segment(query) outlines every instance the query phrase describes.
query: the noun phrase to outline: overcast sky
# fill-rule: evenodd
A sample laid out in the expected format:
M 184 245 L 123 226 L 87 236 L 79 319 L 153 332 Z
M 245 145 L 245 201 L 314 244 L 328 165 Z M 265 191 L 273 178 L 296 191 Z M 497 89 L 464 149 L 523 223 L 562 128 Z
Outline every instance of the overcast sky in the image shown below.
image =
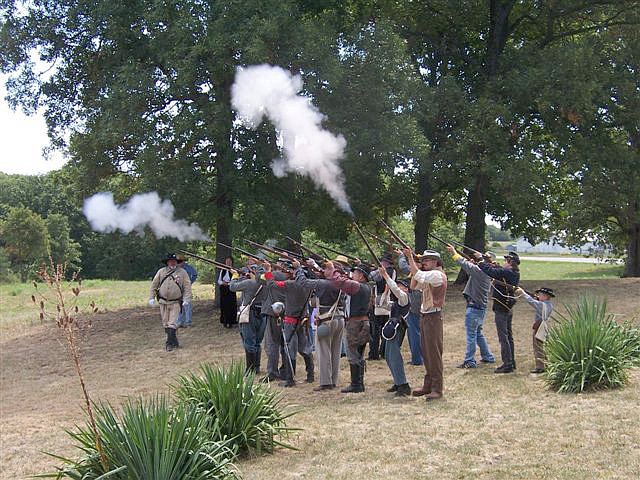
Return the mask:
M 12 111 L 5 100 L 6 93 L 5 84 L 5 76 L 0 76 L 0 172 L 15 174 L 39 174 L 60 168 L 64 162 L 60 153 L 53 153 L 47 161 L 44 157 L 42 149 L 49 144 L 43 115 L 31 116 L 24 115 L 21 110 Z

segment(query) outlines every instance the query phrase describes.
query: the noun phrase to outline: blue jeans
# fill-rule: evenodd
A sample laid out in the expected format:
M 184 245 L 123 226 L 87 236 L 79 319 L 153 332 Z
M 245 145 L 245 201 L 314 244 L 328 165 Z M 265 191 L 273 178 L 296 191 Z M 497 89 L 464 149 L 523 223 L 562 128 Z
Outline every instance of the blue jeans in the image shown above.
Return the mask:
M 190 302 L 189 304 L 182 306 L 180 313 L 176 322 L 177 326 L 192 326 L 192 306 Z
M 401 347 L 405 334 L 406 328 L 401 321 L 395 336 L 392 340 L 387 340 L 385 344 L 385 359 L 393 377 L 394 385 L 399 386 L 407 383 L 402 354 L 401 353 Z
M 476 365 L 475 354 L 476 346 L 479 347 L 482 360 L 489 362 L 494 362 L 495 360 L 482 331 L 484 319 L 486 313 L 486 309 L 479 309 L 467 306 L 465 318 L 466 342 L 466 350 L 464 362 L 469 364 Z
M 258 359 L 261 352 L 261 345 L 264 335 L 267 323 L 266 318 L 260 314 L 260 309 L 250 307 L 249 322 L 245 323 L 239 324 L 240 333 L 244 349 L 248 352 L 258 354 Z
M 423 360 L 421 351 L 420 328 L 420 314 L 416 313 L 410 312 L 406 318 L 408 337 L 411 354 L 411 364 L 416 365 L 423 365 Z

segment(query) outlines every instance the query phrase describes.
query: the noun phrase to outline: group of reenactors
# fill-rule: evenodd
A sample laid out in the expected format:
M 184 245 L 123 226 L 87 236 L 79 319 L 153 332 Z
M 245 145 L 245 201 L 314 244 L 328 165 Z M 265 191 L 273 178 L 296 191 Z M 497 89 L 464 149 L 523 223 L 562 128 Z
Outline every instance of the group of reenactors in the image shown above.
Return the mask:
M 273 262 L 250 257 L 241 269 L 228 267 L 228 290 L 241 294 L 237 315 L 248 371 L 260 373 L 263 343 L 267 359 L 265 381 L 281 380 L 284 387 L 295 387 L 298 355 L 304 362 L 307 384 L 316 382 L 316 362 L 320 382 L 315 391 L 333 390 L 339 383 L 339 362 L 346 355 L 350 370 L 350 384 L 340 391 L 346 393 L 363 392 L 366 360 L 385 358 L 394 382 L 388 390 L 398 396 L 423 396 L 429 401 L 443 396 L 443 311 L 448 284 L 441 255 L 432 249 L 416 255 L 409 247 L 382 254 L 376 267 L 342 255 L 322 262 L 284 255 Z M 536 366 L 532 373 L 544 372 L 543 343 L 552 306 L 553 290 L 544 287 L 531 294 L 518 287 L 520 257 L 510 251 L 498 265 L 492 253 L 466 255 L 448 244 L 447 249 L 469 276 L 463 294 L 466 301 L 465 324 L 467 345 L 464 360 L 457 368 L 476 368 L 475 352 L 480 349 L 480 363 L 492 363 L 496 361 L 482 332 L 483 324 L 491 297 L 503 364 L 494 369 L 496 373 L 509 373 L 516 369 L 512 328 L 513 309 L 517 298 L 524 297 L 534 308 L 533 343 Z M 166 266 L 158 271 L 152 282 L 150 304 L 159 303 L 162 320 L 167 335 L 166 350 L 178 347 L 177 333 L 181 312 L 191 304 L 191 278 L 177 256 L 171 253 L 164 259 Z M 407 330 L 412 364 L 423 363 L 425 371 L 422 385 L 412 391 L 407 381 L 401 347 Z M 368 358 L 364 353 L 369 343 Z

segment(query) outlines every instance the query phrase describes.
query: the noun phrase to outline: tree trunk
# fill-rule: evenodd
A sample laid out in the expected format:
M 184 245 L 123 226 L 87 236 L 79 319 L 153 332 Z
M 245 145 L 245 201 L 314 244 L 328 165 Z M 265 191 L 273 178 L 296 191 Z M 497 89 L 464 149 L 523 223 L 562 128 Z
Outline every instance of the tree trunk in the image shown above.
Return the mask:
M 485 233 L 486 227 L 485 223 L 488 182 L 488 177 L 483 172 L 477 172 L 473 187 L 469 192 L 467 204 L 464 244 L 478 251 L 485 252 Z M 468 277 L 464 271 L 461 269 L 455 283 L 460 284 L 465 283 Z
M 224 119 L 219 114 L 216 121 L 222 126 L 214 137 L 214 147 L 216 151 L 216 159 L 215 163 L 216 173 L 216 194 L 215 198 L 216 214 L 216 242 L 221 242 L 232 246 L 233 200 L 234 170 L 234 160 L 235 156 L 232 141 L 233 118 L 231 113 L 230 90 L 233 78 L 228 78 L 220 87 L 217 97 L 221 103 L 228 106 L 228 108 L 219 110 L 229 112 L 224 114 Z M 232 256 L 232 251 L 228 248 L 217 245 L 215 259 L 219 262 L 224 262 L 225 257 Z M 219 287 L 216 281 L 215 286 L 215 305 L 219 305 Z M 220 274 L 218 269 L 215 274 Z
M 640 222 L 632 225 L 629 231 L 630 237 L 627 249 L 627 254 L 624 271 L 622 277 L 640 277 Z
M 428 236 L 433 218 L 433 210 L 431 204 L 433 196 L 433 189 L 430 180 L 432 173 L 431 164 L 420 163 L 420 170 L 418 174 L 418 184 L 416 210 L 414 232 L 414 244 L 416 252 L 420 252 L 427 248 L 428 242 Z

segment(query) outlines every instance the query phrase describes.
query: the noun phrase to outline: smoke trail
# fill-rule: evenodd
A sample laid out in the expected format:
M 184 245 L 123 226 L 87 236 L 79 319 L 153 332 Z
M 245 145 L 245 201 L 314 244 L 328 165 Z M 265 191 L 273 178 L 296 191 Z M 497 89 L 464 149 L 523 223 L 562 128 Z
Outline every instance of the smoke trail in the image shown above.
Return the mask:
M 85 200 L 83 210 L 93 230 L 107 233 L 119 230 L 125 233 L 129 233 L 134 230 L 139 231 L 148 226 L 157 238 L 168 237 L 173 237 L 182 241 L 191 240 L 211 240 L 196 224 L 191 224 L 181 219 L 174 219 L 175 210 L 171 202 L 167 200 L 162 200 L 156 192 L 151 192 L 135 195 L 125 204 L 119 206 L 114 203 L 113 194 L 109 192 L 100 192 Z
M 340 135 L 336 136 L 321 127 L 324 116 L 307 98 L 297 94 L 302 90 L 303 82 L 299 75 L 295 76 L 280 67 L 263 64 L 238 69 L 232 89 L 232 105 L 243 122 L 248 126 L 255 129 L 266 116 L 282 134 L 284 157 L 273 160 L 272 169 L 276 176 L 283 176 L 289 172 L 306 174 L 320 187 L 325 189 L 344 211 L 353 215 L 347 198 L 344 186 L 344 176 L 338 162 L 343 157 L 346 144 L 344 137 Z

